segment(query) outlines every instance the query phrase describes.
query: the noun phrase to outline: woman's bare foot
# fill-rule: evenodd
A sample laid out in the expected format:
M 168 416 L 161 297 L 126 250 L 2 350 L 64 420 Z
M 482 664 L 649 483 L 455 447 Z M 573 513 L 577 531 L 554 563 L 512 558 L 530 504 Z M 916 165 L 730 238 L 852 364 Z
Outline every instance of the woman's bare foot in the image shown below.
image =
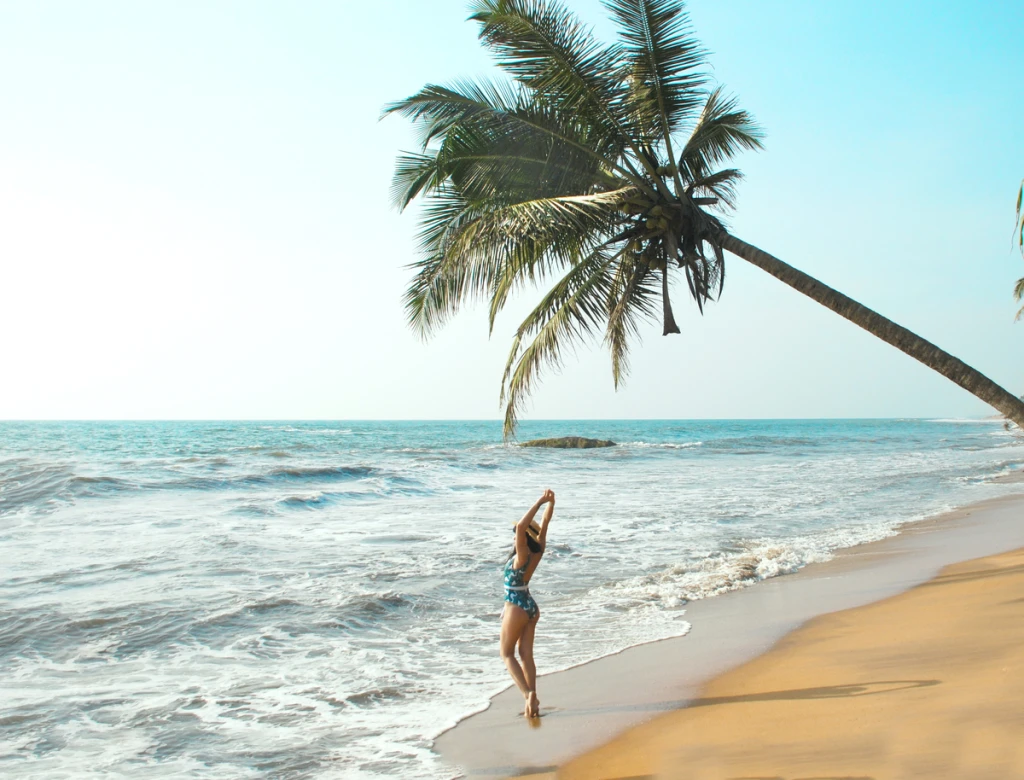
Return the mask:
M 539 717 L 539 700 L 535 692 L 531 691 L 528 695 L 526 709 L 527 709 L 527 717 L 534 718 Z

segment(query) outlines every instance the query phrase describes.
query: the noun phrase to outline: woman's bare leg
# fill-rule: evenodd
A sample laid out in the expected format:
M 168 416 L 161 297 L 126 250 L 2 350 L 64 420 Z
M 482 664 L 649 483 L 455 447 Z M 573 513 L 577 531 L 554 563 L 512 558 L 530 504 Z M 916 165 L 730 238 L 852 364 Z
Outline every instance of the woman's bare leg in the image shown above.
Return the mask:
M 536 693 L 536 667 L 533 652 L 535 632 L 540 613 L 538 608 L 537 614 L 530 620 L 521 633 L 518 643 L 518 648 L 526 683 L 528 687 L 527 702 L 528 717 L 539 717 L 539 700 Z
M 523 670 L 515 656 L 515 648 L 523 633 L 531 621 L 525 610 L 506 602 L 503 613 L 500 640 L 500 654 L 512 678 L 526 700 L 526 707 L 523 713 L 529 715 L 530 694 L 534 691 L 528 683 Z

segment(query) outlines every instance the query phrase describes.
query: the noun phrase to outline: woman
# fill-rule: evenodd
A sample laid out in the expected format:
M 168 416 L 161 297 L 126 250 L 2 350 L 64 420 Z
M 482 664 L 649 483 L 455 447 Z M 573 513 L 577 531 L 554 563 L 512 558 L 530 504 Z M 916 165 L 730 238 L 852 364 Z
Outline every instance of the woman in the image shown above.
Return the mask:
M 541 612 L 529 592 L 528 584 L 544 553 L 548 524 L 554 512 L 555 494 L 548 488 L 515 526 L 515 545 L 504 567 L 505 600 L 500 637 L 500 653 L 515 683 L 525 698 L 524 717 L 539 717 L 539 700 L 536 694 L 536 668 L 533 657 L 534 635 Z M 532 520 L 543 504 L 547 505 L 540 528 Z M 518 644 L 520 660 L 516 660 L 515 649 Z

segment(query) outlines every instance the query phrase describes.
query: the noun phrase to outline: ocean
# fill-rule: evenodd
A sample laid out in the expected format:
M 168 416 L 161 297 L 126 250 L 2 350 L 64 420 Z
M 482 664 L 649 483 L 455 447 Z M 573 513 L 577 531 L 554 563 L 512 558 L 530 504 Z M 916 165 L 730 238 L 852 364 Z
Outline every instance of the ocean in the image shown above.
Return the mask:
M 542 610 L 535 651 L 540 674 L 566 668 L 643 642 L 687 634 L 686 605 L 827 559 L 842 548 L 891 535 L 899 525 L 962 504 L 1024 489 L 988 480 L 1024 465 L 1023 442 L 994 421 L 910 420 L 526 422 L 519 437 L 580 435 L 614 439 L 620 446 L 597 450 L 537 450 L 503 445 L 499 422 L 250 422 L 0 423 L 0 775 L 12 778 L 170 777 L 229 778 L 449 778 L 456 774 L 430 751 L 431 740 L 511 683 L 497 654 L 502 566 L 512 544 L 512 524 L 547 486 L 558 495 L 547 554 L 530 587 Z

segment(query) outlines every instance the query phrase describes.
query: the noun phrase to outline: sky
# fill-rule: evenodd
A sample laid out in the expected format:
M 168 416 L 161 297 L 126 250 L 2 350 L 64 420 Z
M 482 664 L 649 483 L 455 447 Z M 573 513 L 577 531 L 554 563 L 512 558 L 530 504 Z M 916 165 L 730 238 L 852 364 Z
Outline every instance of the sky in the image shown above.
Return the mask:
M 0 419 L 500 419 L 499 382 L 513 331 L 539 293 L 528 290 L 508 307 L 489 337 L 485 306 L 470 307 L 427 343 L 407 326 L 401 300 L 416 256 L 416 209 L 399 214 L 387 199 L 395 155 L 416 148 L 413 129 L 399 117 L 380 120 L 381 106 L 430 84 L 494 74 L 463 0 L 341 1 L 0 2 Z M 711 52 L 712 74 L 765 126 L 766 150 L 738 158 L 746 177 L 731 225 L 735 234 L 816 277 L 945 348 L 1017 394 L 1024 393 L 1024 322 L 1015 325 L 1012 287 L 1024 266 L 1012 243 L 1014 200 L 1024 172 L 1024 104 L 1020 87 L 1024 5 L 1016 1 L 691 0 L 689 8 L 697 34 Z M 631 377 L 615 392 L 607 352 L 598 341 L 571 354 L 559 371 L 547 371 L 524 418 L 981 417 L 993 411 L 942 377 L 737 258 L 729 258 L 724 295 L 701 316 L 680 288 L 673 299 L 682 335 L 663 337 L 653 323 L 633 351 Z M 606 40 L 614 32 L 599 1 L 572 0 L 571 7 Z

